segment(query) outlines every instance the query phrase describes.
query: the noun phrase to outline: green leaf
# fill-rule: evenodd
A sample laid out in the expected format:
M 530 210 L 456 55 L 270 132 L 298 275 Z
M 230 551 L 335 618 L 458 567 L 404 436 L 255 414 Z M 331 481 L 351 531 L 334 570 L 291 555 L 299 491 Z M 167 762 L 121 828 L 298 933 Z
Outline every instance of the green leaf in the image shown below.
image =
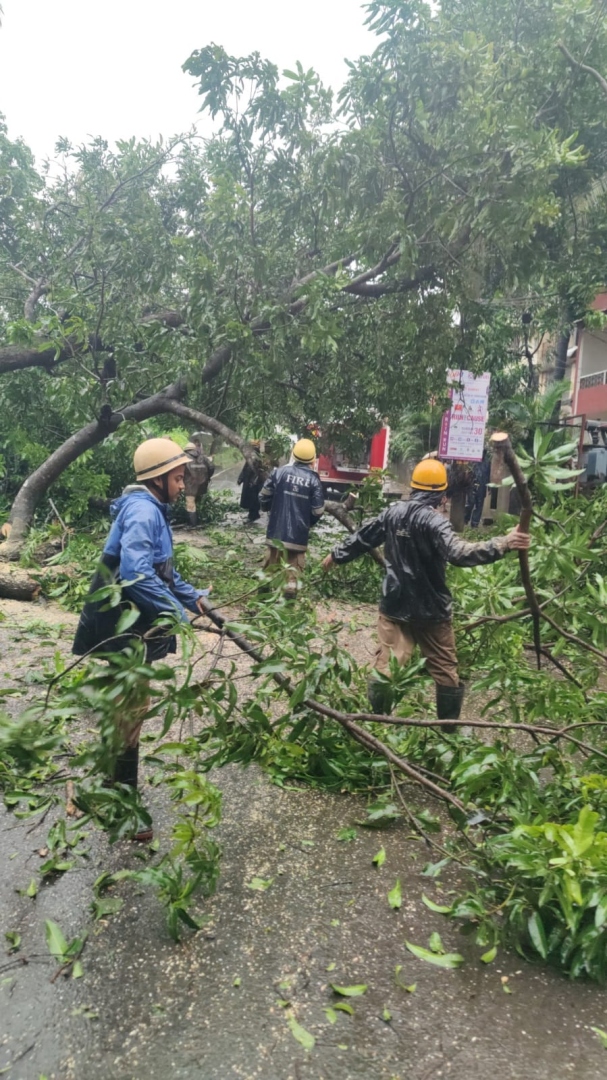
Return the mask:
M 482 954 L 480 958 L 483 963 L 486 964 L 493 962 L 497 955 L 497 947 L 493 945 L 493 947 L 483 954 Z
M 16 951 L 19 949 L 21 942 L 21 936 L 18 932 L 14 931 L 7 931 L 4 935 L 10 947 L 10 951 Z
M 38 886 L 36 880 L 32 879 L 26 891 L 25 895 L 31 898 L 36 898 L 38 891 Z
M 336 839 L 339 841 L 352 841 L 356 839 L 357 835 L 357 831 L 354 827 L 349 828 L 345 827 L 340 829 L 336 835 Z
M 372 861 L 377 867 L 381 867 L 384 863 L 386 858 L 386 853 L 384 848 L 382 847 L 373 858 Z
M 402 989 L 409 993 L 415 993 L 417 984 L 415 983 L 407 985 L 408 984 L 404 984 L 400 978 L 400 973 L 402 970 L 402 965 L 397 965 L 395 968 L 395 981 L 398 986 Z
M 392 890 L 388 893 L 388 901 L 391 908 L 395 910 L 400 909 L 402 902 L 402 894 L 400 882 L 399 878 Z
M 434 878 L 439 877 L 443 869 L 450 864 L 451 860 L 450 858 L 445 858 L 435 863 L 431 863 L 427 864 L 422 871 L 422 875 Z
M 342 1011 L 350 1015 L 354 1015 L 354 1010 L 352 1006 L 345 1002 L 336 1002 L 333 1007 L 335 1010 Z
M 294 1017 L 288 1017 L 288 1025 L 295 1039 L 307 1050 L 312 1050 L 315 1044 L 315 1037 L 310 1033 L 297 1022 Z
M 80 961 L 76 960 L 73 965 L 72 972 L 72 978 L 75 979 L 82 977 L 84 973 L 83 967 Z
M 590 1030 L 594 1032 L 600 1040 L 603 1047 L 607 1050 L 607 1032 L 600 1028 L 591 1025 Z
M 528 929 L 531 940 L 536 950 L 545 960 L 548 953 L 548 946 L 545 931 L 542 920 L 538 912 L 534 912 L 530 917 L 528 921 Z
M 91 905 L 91 911 L 95 920 L 101 919 L 119 912 L 123 906 L 124 902 L 121 898 L 113 897 L 99 897 L 94 899 Z
M 53 920 L 45 920 L 45 934 L 47 946 L 51 954 L 59 959 L 63 959 L 68 951 L 68 944 L 64 937 L 60 928 Z
M 233 987 L 237 988 L 241 986 L 241 977 L 235 977 L 233 980 L 233 984 L 232 982 Z
M 381 803 L 376 803 L 368 808 L 367 813 L 367 819 L 356 823 L 367 828 L 385 828 L 401 817 L 400 811 L 396 805 L 392 803 L 387 804 Z
M 362 995 L 367 992 L 368 986 L 365 984 L 360 984 L 348 986 L 341 986 L 331 983 L 330 985 L 334 992 L 339 995 L 345 997 L 357 997 Z
M 392 1015 L 390 1011 L 386 1008 L 384 1008 L 382 1014 L 382 1020 L 387 1023 L 391 1021 L 392 1019 Z
M 441 825 L 440 818 L 426 809 L 416 814 L 417 820 L 421 822 L 427 832 L 435 833 L 440 831 Z
M 429 939 L 429 946 L 431 951 L 436 954 L 443 954 L 445 953 L 440 936 L 437 932 L 433 932 Z
M 438 913 L 445 914 L 449 914 L 452 910 L 452 906 L 448 906 L 442 905 L 437 904 L 431 900 L 424 894 L 422 894 L 422 902 L 432 911 Z
M 464 957 L 457 953 L 444 953 L 439 955 L 424 948 L 405 941 L 406 948 L 415 956 L 435 966 L 447 969 L 453 969 L 459 967 L 464 961 Z
M 117 623 L 115 633 L 120 634 L 126 631 L 137 622 L 140 616 L 139 610 L 135 606 L 131 606 L 124 610 L 120 616 Z
M 274 878 L 264 879 L 255 876 L 250 882 L 246 884 L 246 887 L 254 891 L 265 891 L 272 885 Z
M 337 1020 L 337 1014 L 332 1007 L 325 1007 L 324 1011 L 327 1018 L 331 1024 L 335 1024 Z
M 327 966 L 325 970 L 328 972 L 335 970 L 336 966 L 336 962 L 332 962 L 327 965 Z

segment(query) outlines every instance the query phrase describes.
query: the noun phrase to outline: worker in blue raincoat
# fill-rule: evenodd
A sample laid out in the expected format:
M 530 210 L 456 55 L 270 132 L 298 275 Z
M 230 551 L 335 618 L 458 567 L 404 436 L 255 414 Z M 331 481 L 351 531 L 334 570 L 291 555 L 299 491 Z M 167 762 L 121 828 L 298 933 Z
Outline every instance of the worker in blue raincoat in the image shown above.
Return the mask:
M 154 623 L 165 615 L 187 623 L 187 611 L 202 613 L 200 599 L 210 591 L 198 589 L 184 581 L 173 567 L 173 548 L 168 509 L 184 489 L 184 470 L 189 458 L 176 443 L 166 438 L 154 438 L 142 443 L 134 453 L 134 466 L 137 483 L 129 486 L 111 507 L 113 522 L 98 569 L 91 584 L 89 596 L 111 581 L 122 584 L 122 599 L 139 611 L 138 619 L 128 631 L 118 635 L 115 628 L 125 604 L 110 608 L 106 600 L 87 600 L 81 614 L 72 650 L 78 655 L 93 652 L 116 652 L 129 646 L 135 637 L 144 638 L 146 645 L 146 661 L 151 662 L 176 651 L 176 637 Z M 113 781 L 137 788 L 139 736 L 149 701 L 134 714 L 117 717 L 117 725 L 126 744 L 116 759 Z M 149 839 L 148 835 L 138 835 L 135 839 Z

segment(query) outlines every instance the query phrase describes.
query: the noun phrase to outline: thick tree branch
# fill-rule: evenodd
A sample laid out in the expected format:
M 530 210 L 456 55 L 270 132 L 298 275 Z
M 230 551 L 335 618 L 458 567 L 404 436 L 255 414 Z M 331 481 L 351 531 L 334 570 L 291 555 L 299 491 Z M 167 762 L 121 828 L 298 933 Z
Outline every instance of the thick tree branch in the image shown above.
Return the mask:
M 398 770 L 423 787 L 436 797 L 452 805 L 462 812 L 465 808 L 461 801 L 450 792 L 444 789 L 422 774 L 405 759 L 400 757 L 372 733 L 360 727 L 352 716 L 337 711 L 311 698 L 306 698 L 302 704 L 319 715 L 333 719 L 349 733 L 353 739 L 370 751 L 383 757 Z M 232 629 L 228 623 L 210 603 L 202 598 L 201 605 L 209 619 L 244 652 L 259 664 L 265 659 L 262 653 L 242 635 Z M 270 676 L 284 691 L 292 694 L 294 687 L 288 678 L 277 673 Z M 371 717 L 374 721 L 379 718 Z
M 49 286 L 47 279 L 43 277 L 35 284 L 34 288 L 25 301 L 24 310 L 25 319 L 30 322 L 35 322 L 35 309 L 40 298 L 48 292 Z
M 253 447 L 244 439 L 231 429 L 219 421 L 185 405 L 176 396 L 169 399 L 165 398 L 163 412 L 171 413 L 189 421 L 190 423 L 219 436 L 227 442 L 234 446 L 241 452 L 248 463 L 255 469 L 260 460 Z
M 58 364 L 74 356 L 74 350 L 70 347 L 63 347 L 58 350 L 55 346 L 49 346 L 42 350 L 9 346 L 0 348 L 0 375 L 14 371 L 30 368 L 42 368 L 48 372 L 52 371 Z
M 111 413 L 105 421 L 94 420 L 72 435 L 60 446 L 25 480 L 14 501 L 5 534 L 10 537 L 0 547 L 0 558 L 13 559 L 18 557 L 37 505 L 49 486 L 56 481 L 66 468 L 81 456 L 85 451 L 102 442 L 126 420 L 139 422 L 167 411 L 167 406 L 173 399 L 186 393 L 186 380 L 181 380 L 166 387 L 158 393 L 126 407 L 119 412 Z
M 522 533 L 528 533 L 530 525 L 533 509 L 528 485 L 512 447 L 508 433 L 497 432 L 492 435 L 491 440 L 495 451 L 502 454 L 504 461 L 513 477 L 521 502 L 521 508 L 519 528 Z M 538 670 L 541 666 L 540 619 L 542 615 L 542 611 L 531 581 L 528 552 L 524 550 L 518 551 L 521 578 L 533 620 L 533 634 Z
M 557 46 L 566 59 L 570 66 L 577 70 L 582 71 L 590 75 L 599 85 L 607 97 L 607 80 L 594 68 L 575 59 L 563 43 L 559 43 Z

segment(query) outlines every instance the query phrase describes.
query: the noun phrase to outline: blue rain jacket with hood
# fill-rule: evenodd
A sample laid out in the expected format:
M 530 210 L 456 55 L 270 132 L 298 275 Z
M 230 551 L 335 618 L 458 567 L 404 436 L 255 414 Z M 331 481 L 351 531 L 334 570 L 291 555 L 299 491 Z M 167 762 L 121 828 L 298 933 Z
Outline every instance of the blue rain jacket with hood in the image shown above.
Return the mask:
M 208 595 L 208 590 L 200 590 L 185 582 L 173 567 L 173 551 L 172 534 L 169 523 L 169 507 L 161 502 L 143 485 L 130 485 L 111 506 L 112 526 L 104 548 L 101 563 L 91 583 L 90 594 L 112 581 L 123 582 L 122 593 L 125 600 L 135 605 L 141 615 L 131 630 L 131 636 L 145 633 L 159 616 L 169 614 L 187 622 L 185 608 L 197 613 L 196 603 L 200 596 Z M 86 602 L 80 618 L 72 651 L 80 656 L 114 635 L 117 621 L 125 605 L 108 609 L 108 600 Z M 159 659 L 176 649 L 175 636 L 161 636 L 157 640 L 151 639 L 147 647 L 147 660 Z M 107 646 L 112 652 L 127 646 L 130 636 L 126 633 Z

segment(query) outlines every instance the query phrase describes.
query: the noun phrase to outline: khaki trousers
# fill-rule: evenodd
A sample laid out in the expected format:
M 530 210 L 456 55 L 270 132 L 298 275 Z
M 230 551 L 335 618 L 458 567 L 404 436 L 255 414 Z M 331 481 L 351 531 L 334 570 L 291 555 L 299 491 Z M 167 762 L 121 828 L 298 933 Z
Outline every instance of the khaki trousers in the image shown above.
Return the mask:
M 297 580 L 300 573 L 305 568 L 306 552 L 287 549 L 280 549 L 268 546 L 262 569 L 274 570 L 284 568 L 286 573 L 285 595 L 294 596 L 297 591 Z
M 140 706 L 131 709 L 125 713 L 119 714 L 118 725 L 118 729 L 124 742 L 125 748 L 132 747 L 136 747 L 139 743 L 140 733 L 145 719 L 150 706 L 150 698 L 148 696 Z M 119 711 L 120 707 L 118 702 L 117 708 Z
M 426 669 L 437 685 L 458 687 L 460 683 L 457 667 L 457 659 L 453 627 L 451 621 L 437 622 L 397 622 L 380 613 L 378 621 L 378 634 L 379 644 L 376 655 L 375 668 L 381 672 L 388 672 L 391 653 L 395 656 L 398 662 L 403 666 L 409 663 L 417 645 L 426 661 Z

